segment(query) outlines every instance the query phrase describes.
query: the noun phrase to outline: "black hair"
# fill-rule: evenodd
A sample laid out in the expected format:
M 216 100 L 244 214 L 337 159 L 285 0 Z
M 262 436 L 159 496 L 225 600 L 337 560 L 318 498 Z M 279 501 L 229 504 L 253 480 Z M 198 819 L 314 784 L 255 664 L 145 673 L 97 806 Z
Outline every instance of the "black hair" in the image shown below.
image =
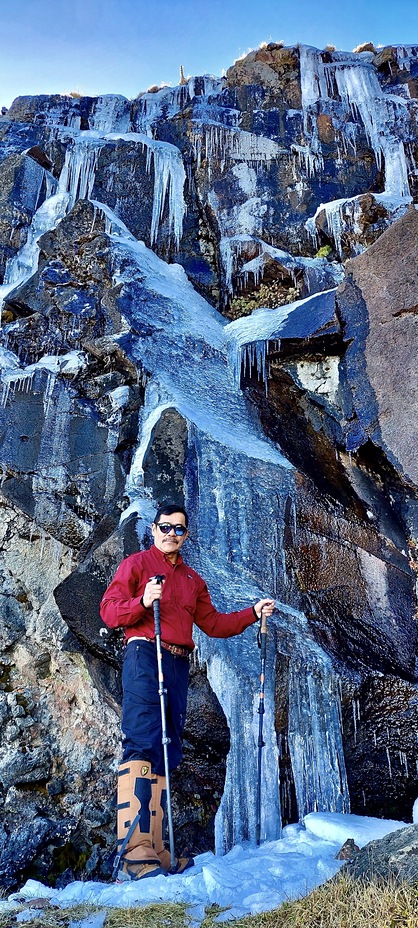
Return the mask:
M 186 528 L 188 527 L 188 516 L 186 511 L 184 507 L 180 504 L 175 503 L 171 502 L 167 502 L 160 505 L 153 520 L 154 524 L 158 524 L 160 520 L 162 515 L 171 515 L 175 513 L 181 513 L 184 515 Z

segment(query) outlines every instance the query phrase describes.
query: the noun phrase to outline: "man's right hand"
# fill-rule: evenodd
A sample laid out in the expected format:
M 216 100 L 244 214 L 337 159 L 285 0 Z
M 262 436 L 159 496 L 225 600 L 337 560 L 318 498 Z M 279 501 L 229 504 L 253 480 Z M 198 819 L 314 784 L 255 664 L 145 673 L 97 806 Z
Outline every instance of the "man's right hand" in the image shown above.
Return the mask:
M 151 608 L 154 601 L 161 599 L 163 588 L 164 579 L 161 583 L 157 581 L 156 577 L 150 578 L 145 587 L 144 591 L 142 595 L 142 601 L 145 608 Z

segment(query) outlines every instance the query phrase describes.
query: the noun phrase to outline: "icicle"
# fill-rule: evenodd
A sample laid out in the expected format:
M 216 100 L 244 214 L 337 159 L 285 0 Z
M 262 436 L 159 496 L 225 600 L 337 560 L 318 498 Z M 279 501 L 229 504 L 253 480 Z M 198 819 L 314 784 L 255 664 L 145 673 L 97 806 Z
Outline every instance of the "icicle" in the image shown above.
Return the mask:
M 409 775 L 408 762 L 406 753 L 402 751 L 399 751 L 399 758 L 400 764 L 404 769 L 405 776 L 408 777 Z
M 150 236 L 151 244 L 156 243 L 159 227 L 163 216 L 165 203 L 168 195 L 169 215 L 169 227 L 177 248 L 179 248 L 183 227 L 183 223 L 186 207 L 184 196 L 184 186 L 186 178 L 183 161 L 179 150 L 174 146 L 164 143 L 152 142 L 144 139 L 143 143 L 147 149 L 147 161 L 146 168 L 149 173 L 151 166 L 151 159 L 153 159 L 154 173 L 154 193 Z
M 308 178 L 314 177 L 324 169 L 324 162 L 322 152 L 317 145 L 315 150 L 312 145 L 303 146 L 295 144 L 292 144 L 291 149 L 298 158 L 306 173 Z
M 408 177 L 408 171 L 404 146 L 402 141 L 390 141 L 385 148 L 385 195 L 403 198 L 409 198 L 410 191 Z
M 92 192 L 95 180 L 99 154 L 105 143 L 103 140 L 92 139 L 91 137 L 80 137 L 75 139 L 73 144 L 67 148 L 64 166 L 59 179 L 58 193 L 64 196 L 68 194 L 67 209 L 71 209 L 77 199 L 88 199 Z
M 341 729 L 341 711 L 337 686 L 330 668 L 322 660 L 310 668 L 304 661 L 290 664 L 289 698 L 289 745 L 296 790 L 299 818 L 312 811 L 329 811 L 349 812 L 348 788 L 345 773 Z
M 192 140 L 196 160 L 199 154 L 199 163 L 202 156 L 207 159 L 209 168 L 211 162 L 216 159 L 221 162 L 221 169 L 224 169 L 226 161 L 240 160 L 255 165 L 263 163 L 268 163 L 279 158 L 284 151 L 276 142 L 264 136 L 259 136 L 243 130 L 229 127 L 219 124 L 204 124 L 196 123 L 193 131 Z
M 234 258 L 231 239 L 225 238 L 221 238 L 219 245 L 219 252 L 225 276 L 225 287 L 228 294 L 233 292 L 232 278 L 234 270 Z

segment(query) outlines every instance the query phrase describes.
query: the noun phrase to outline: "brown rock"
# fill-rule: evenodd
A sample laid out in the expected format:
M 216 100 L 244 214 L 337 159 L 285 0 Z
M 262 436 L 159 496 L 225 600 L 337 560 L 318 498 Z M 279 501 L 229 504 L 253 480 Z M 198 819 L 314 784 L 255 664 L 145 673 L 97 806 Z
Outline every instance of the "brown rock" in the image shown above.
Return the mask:
M 407 82 L 407 84 L 410 96 L 415 99 L 418 98 L 418 79 L 416 78 L 410 78 Z
M 365 357 L 368 379 L 374 393 L 377 409 L 378 425 L 383 445 L 388 449 L 403 471 L 414 483 L 418 483 L 418 461 L 416 453 L 416 421 L 418 398 L 418 376 L 416 362 L 418 343 L 418 212 L 412 207 L 398 222 L 394 224 L 363 254 L 347 263 L 347 270 L 363 297 L 368 313 L 368 330 L 365 347 Z
M 352 838 L 348 838 L 343 845 L 340 850 L 336 855 L 336 859 L 341 860 L 351 860 L 354 856 L 360 850 L 358 846 Z
M 396 54 L 395 49 L 391 46 L 387 46 L 379 51 L 376 55 L 373 61 L 374 66 L 378 69 L 390 62 L 396 63 Z
M 287 105 L 297 108 L 301 107 L 301 95 L 299 77 L 299 60 L 296 50 L 291 47 L 283 47 L 279 44 L 272 43 L 257 50 L 253 50 L 244 58 L 237 60 L 232 67 L 228 69 L 226 76 L 228 84 L 232 87 L 238 87 L 243 85 L 260 84 L 273 90 L 282 92 Z
M 318 133 L 321 141 L 326 144 L 332 144 L 335 140 L 335 132 L 332 120 L 328 115 L 324 114 L 320 114 L 317 118 Z

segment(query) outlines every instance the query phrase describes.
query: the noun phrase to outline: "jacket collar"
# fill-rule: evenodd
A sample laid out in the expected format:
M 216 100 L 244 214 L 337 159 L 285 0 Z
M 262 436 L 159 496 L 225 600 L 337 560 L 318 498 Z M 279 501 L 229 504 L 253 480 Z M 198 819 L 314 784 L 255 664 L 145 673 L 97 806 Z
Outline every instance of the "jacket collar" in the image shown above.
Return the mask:
M 175 564 L 172 564 L 167 555 L 163 552 L 162 552 L 153 544 L 151 549 L 154 555 L 164 566 L 168 564 L 172 567 L 176 567 L 178 564 L 183 563 L 182 556 L 180 552 L 177 554 L 177 558 Z

